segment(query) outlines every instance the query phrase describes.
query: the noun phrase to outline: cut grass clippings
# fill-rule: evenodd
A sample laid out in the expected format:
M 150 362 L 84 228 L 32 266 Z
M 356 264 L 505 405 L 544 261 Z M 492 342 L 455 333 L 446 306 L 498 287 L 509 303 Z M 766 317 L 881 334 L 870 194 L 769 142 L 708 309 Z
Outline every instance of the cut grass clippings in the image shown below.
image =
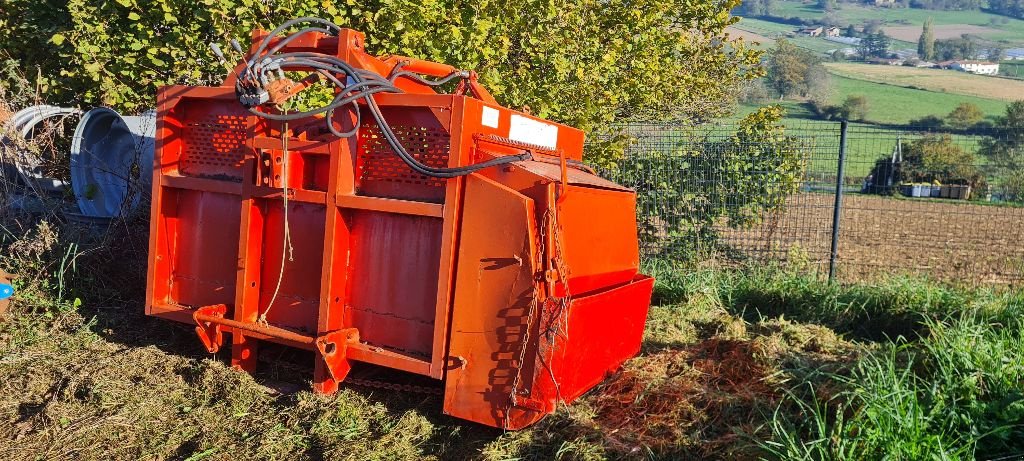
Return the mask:
M 32 226 L 10 227 L 0 255 L 0 267 L 24 275 L 10 315 L 0 325 L 0 455 L 6 459 L 485 459 L 871 459 L 890 449 L 911 460 L 918 454 L 972 455 L 1009 453 L 1020 446 L 1021 338 L 1018 294 L 954 289 L 921 279 L 892 278 L 875 285 L 834 286 L 798 271 L 777 268 L 730 271 L 648 263 L 646 269 L 657 277 L 656 293 L 641 354 L 589 394 L 529 429 L 507 433 L 443 416 L 439 397 L 345 386 L 334 397 L 310 393 L 307 373 L 291 373 L 270 363 L 255 377 L 228 368 L 225 357 L 204 354 L 188 327 L 142 316 L 139 290 L 109 283 L 111 260 L 133 268 L 134 246 L 73 246 L 70 237 L 79 235 L 72 224 L 56 222 Z M 49 261 L 66 259 L 68 248 L 86 249 L 72 269 Z M 282 379 L 300 391 L 290 393 L 273 390 Z M 908 421 L 921 422 L 914 430 L 893 430 Z M 955 422 L 957 433 L 956 437 L 941 428 Z

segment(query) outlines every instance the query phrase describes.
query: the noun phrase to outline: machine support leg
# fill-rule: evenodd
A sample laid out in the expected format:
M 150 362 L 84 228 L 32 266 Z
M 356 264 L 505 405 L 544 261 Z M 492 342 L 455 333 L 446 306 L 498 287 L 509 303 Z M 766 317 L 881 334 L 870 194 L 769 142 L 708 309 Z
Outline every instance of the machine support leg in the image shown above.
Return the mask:
M 232 335 L 232 356 L 231 363 L 232 367 L 251 373 L 255 371 L 257 364 L 258 340 L 254 338 L 244 335 L 240 330 L 236 330 Z

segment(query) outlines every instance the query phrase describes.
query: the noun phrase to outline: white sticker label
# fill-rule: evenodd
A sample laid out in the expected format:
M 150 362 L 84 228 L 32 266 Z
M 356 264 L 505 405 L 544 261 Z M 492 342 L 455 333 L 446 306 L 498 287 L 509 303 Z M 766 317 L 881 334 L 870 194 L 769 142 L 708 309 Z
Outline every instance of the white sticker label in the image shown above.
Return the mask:
M 481 124 L 493 128 L 498 128 L 499 122 L 499 115 L 500 113 L 497 109 L 485 106 L 484 105 L 481 120 Z
M 508 138 L 513 140 L 537 145 L 553 149 L 557 148 L 558 130 L 558 126 L 518 115 L 514 114 L 511 117 L 511 124 Z

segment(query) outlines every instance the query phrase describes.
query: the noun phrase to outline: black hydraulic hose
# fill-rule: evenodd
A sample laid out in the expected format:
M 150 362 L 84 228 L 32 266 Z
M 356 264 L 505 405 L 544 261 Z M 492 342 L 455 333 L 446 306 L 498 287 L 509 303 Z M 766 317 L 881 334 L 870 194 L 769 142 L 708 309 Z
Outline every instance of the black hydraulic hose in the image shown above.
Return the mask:
M 364 100 L 390 148 L 413 170 L 422 175 L 439 178 L 453 178 L 466 175 L 483 169 L 530 159 L 531 155 L 527 153 L 500 157 L 476 164 L 457 167 L 431 167 L 420 162 L 404 148 L 385 118 L 373 95 L 380 92 L 399 93 L 403 91 L 394 85 L 397 78 L 406 77 L 425 85 L 436 86 L 445 84 L 456 78 L 466 76 L 466 72 L 458 71 L 438 80 L 429 80 L 408 71 L 393 72 L 389 79 L 363 69 L 355 69 L 346 62 L 336 57 L 314 52 L 278 52 L 302 34 L 313 32 L 339 32 L 341 27 L 320 18 L 305 17 L 287 21 L 273 30 L 259 45 L 246 65 L 244 76 L 254 89 L 259 88 L 267 73 L 275 70 L 282 72 L 291 69 L 313 69 L 328 79 L 339 91 L 335 98 L 328 104 L 319 108 L 296 113 L 274 114 L 258 110 L 256 105 L 249 107 L 249 112 L 264 118 L 277 121 L 291 121 L 326 113 L 326 123 L 331 133 L 342 138 L 351 137 L 358 131 L 362 118 L 358 100 Z M 351 104 L 356 117 L 356 124 L 352 130 L 341 132 L 334 127 L 333 118 L 334 110 Z M 273 38 L 288 28 L 301 23 L 314 23 L 325 27 L 307 27 L 289 35 L 280 41 L 268 52 L 266 50 Z M 240 96 L 245 94 L 246 83 L 242 77 L 236 81 L 236 90 Z M 345 82 L 338 78 L 334 74 L 345 75 Z M 395 70 L 402 68 L 400 63 Z
M 460 71 L 456 71 L 438 80 L 432 80 L 426 79 L 417 74 L 411 72 L 403 71 L 401 72 L 393 73 L 388 80 L 394 82 L 400 77 L 407 77 L 419 83 L 430 86 L 439 86 L 449 82 L 456 78 L 465 77 L 464 73 Z

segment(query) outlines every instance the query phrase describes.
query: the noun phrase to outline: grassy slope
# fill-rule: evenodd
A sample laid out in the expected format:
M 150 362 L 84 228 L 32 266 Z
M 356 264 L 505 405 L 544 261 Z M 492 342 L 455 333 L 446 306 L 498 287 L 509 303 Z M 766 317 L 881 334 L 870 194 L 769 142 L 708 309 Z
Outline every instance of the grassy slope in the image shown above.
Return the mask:
M 880 20 L 889 25 L 922 25 L 927 18 L 932 17 L 935 24 L 968 24 L 997 28 L 1002 32 L 985 37 L 995 40 L 1008 40 L 1015 43 L 1024 43 L 1024 20 L 1008 18 L 1008 24 L 989 24 L 991 17 L 1000 19 L 1004 17 L 977 11 L 945 11 L 910 8 L 878 8 L 842 2 L 837 13 L 839 18 L 849 23 L 860 24 L 868 20 Z M 825 13 L 813 4 L 806 4 L 793 0 L 781 0 L 776 3 L 773 15 L 787 17 L 797 17 L 809 19 L 822 19 Z
M 977 104 L 988 117 L 1003 114 L 1007 103 L 1000 101 L 956 94 L 914 89 L 856 79 L 835 75 L 833 79 L 836 90 L 831 102 L 837 104 L 847 97 L 853 95 L 863 95 L 869 100 L 868 120 L 879 123 L 904 124 L 914 119 L 929 115 L 945 116 L 959 104 L 965 102 Z
M 826 63 L 825 65 L 833 75 L 909 88 L 917 88 L 945 93 L 949 93 L 991 100 L 1000 100 L 1008 102 L 1024 99 L 1024 82 L 947 70 L 908 67 L 902 66 L 887 66 L 853 63 Z

